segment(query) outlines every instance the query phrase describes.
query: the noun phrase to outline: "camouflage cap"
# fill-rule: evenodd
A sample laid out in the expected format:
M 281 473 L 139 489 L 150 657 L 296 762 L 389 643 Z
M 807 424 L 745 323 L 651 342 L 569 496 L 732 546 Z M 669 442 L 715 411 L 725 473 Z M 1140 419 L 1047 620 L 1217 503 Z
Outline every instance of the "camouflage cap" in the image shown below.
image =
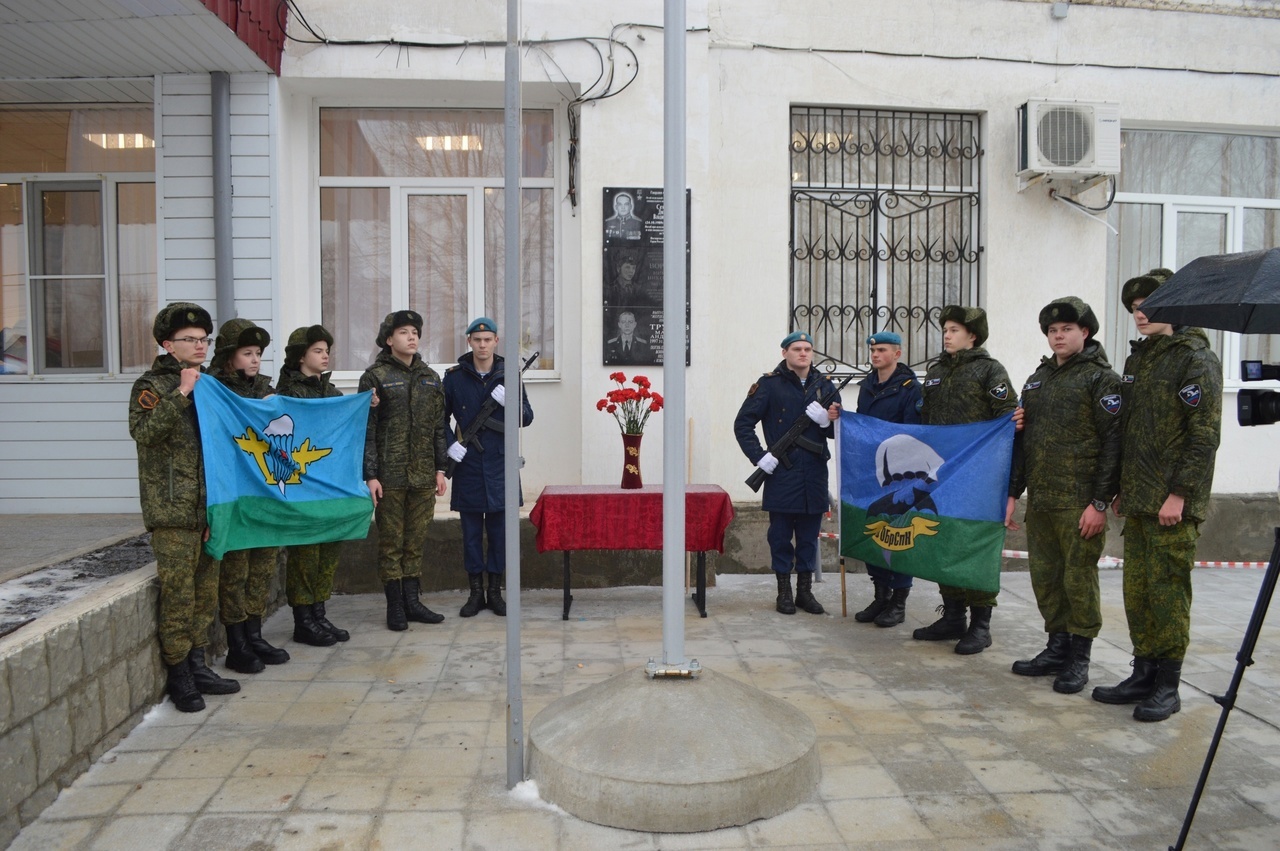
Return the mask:
M 207 310 L 197 304 L 188 302 L 176 302 L 165 306 L 158 312 L 153 324 L 153 336 L 158 344 L 170 339 L 178 330 L 195 327 L 202 328 L 206 334 L 211 334 L 213 329 L 212 319 Z
M 1063 322 L 1075 323 L 1088 330 L 1090 339 L 1095 338 L 1099 330 L 1099 323 L 1091 307 L 1079 298 L 1069 296 L 1057 299 L 1047 305 L 1040 311 L 1039 322 L 1042 333 L 1047 335 L 1049 326 L 1054 323 Z
M 948 305 L 943 308 L 939 320 L 940 324 L 944 324 L 948 321 L 954 321 L 963 326 L 976 337 L 974 346 L 982 346 L 988 336 L 988 324 L 985 311 L 981 308 L 956 305 Z
M 423 320 L 420 314 L 411 310 L 400 310 L 386 315 L 379 328 L 376 343 L 379 349 L 385 350 L 389 348 L 386 343 L 387 338 L 391 336 L 398 328 L 410 325 L 415 327 L 421 337 L 423 326 Z
M 1125 308 L 1131 313 L 1133 312 L 1133 301 L 1150 296 L 1159 286 L 1172 277 L 1174 273 L 1170 270 L 1165 268 L 1155 268 L 1145 274 L 1132 278 L 1125 282 L 1122 289 L 1122 302 Z
M 265 351 L 271 339 L 267 331 L 247 319 L 235 318 L 224 324 L 219 330 L 215 344 L 214 356 L 211 361 L 210 369 L 216 371 L 229 361 L 236 351 L 245 347 L 256 346 Z
M 303 356 L 310 347 L 316 343 L 322 341 L 332 348 L 334 341 L 332 335 L 322 325 L 316 324 L 295 329 L 290 335 L 285 350 L 285 363 L 296 367 Z

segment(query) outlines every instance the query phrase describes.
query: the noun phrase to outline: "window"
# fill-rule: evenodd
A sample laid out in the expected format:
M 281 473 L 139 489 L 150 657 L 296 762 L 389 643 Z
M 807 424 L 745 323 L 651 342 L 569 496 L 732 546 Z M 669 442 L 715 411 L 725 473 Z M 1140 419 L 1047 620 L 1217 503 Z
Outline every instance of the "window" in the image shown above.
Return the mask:
M 155 354 L 150 325 L 156 309 L 156 209 L 151 109 L 0 110 L 0 202 L 0 374 L 34 375 L 131 373 L 146 370 Z
M 813 334 L 817 363 L 849 368 L 870 362 L 864 339 L 878 330 L 891 330 L 903 336 L 906 362 L 919 366 L 941 352 L 940 312 L 947 303 L 979 304 L 979 232 L 980 172 L 979 117 L 970 114 L 808 107 L 792 109 L 791 276 L 791 327 Z
M 1280 138 L 1206 133 L 1128 130 L 1122 132 L 1122 162 L 1115 204 L 1109 212 L 1109 220 L 1118 233 L 1108 239 L 1109 324 L 1105 342 L 1117 368 L 1121 367 L 1138 332 L 1119 298 L 1124 281 L 1157 266 L 1176 270 L 1199 256 L 1257 250 L 1280 245 Z M 1222 360 L 1226 379 L 1238 380 L 1240 359 L 1261 360 L 1272 363 L 1280 359 L 1280 335 L 1242 335 L 1205 329 Z
M 472 317 L 488 314 L 502 323 L 505 238 L 503 212 L 504 117 L 501 110 L 342 108 L 320 109 L 321 322 L 335 335 L 335 370 L 362 370 L 377 356 L 376 332 L 382 317 L 395 309 L 413 309 L 425 317 L 420 353 L 428 362 L 443 366 L 454 362 L 465 349 L 464 328 Z M 527 110 L 524 115 L 522 195 L 522 327 L 502 330 L 504 354 L 541 352 L 538 369 L 554 369 L 555 331 L 553 120 L 551 111 Z

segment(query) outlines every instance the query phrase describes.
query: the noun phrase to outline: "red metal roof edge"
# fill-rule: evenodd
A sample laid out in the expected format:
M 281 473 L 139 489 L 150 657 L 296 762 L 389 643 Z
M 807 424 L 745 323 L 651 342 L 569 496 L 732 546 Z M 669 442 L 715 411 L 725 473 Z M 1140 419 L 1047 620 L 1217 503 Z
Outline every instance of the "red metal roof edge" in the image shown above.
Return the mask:
M 287 11 L 280 0 L 200 0 L 205 7 L 236 33 L 237 37 L 271 68 L 272 72 L 279 76 L 285 37 L 283 21 Z

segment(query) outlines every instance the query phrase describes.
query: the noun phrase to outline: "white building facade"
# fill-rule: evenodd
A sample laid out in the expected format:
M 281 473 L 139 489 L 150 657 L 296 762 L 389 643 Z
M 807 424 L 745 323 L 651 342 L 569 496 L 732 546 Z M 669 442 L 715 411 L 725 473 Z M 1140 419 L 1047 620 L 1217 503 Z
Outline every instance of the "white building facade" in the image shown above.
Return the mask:
M 840 372 L 866 369 L 865 336 L 885 327 L 903 334 L 909 362 L 921 365 L 941 347 L 937 316 L 945 303 L 980 304 L 990 315 L 990 349 L 1018 384 L 1048 351 L 1036 315 L 1051 298 L 1076 294 L 1094 306 L 1117 369 L 1135 332 L 1117 297 L 1122 280 L 1158 265 L 1177 269 L 1196 256 L 1280 245 L 1280 3 L 1044 2 L 1037 0 L 874 0 L 777 4 L 693 2 L 688 10 L 688 181 L 691 200 L 690 353 L 687 407 L 691 480 L 721 484 L 744 505 L 755 498 L 742 482 L 750 470 L 732 436 L 732 420 L 750 384 L 779 361 L 778 341 L 793 328 L 812 331 L 827 366 Z M 115 165 L 66 162 L 60 171 L 8 169 L 0 211 L 5 367 L 0 379 L 0 512 L 136 511 L 135 455 L 124 424 L 128 386 L 153 353 L 148 328 L 157 303 L 178 299 L 217 303 L 210 69 L 230 74 L 232 309 L 271 330 L 273 361 L 291 328 L 319 322 L 334 331 L 336 379 L 350 387 L 371 358 L 377 321 L 388 311 L 410 307 L 425 315 L 423 354 L 441 370 L 466 350 L 462 331 L 470 317 L 503 316 L 502 131 L 504 4 L 314 1 L 287 5 L 288 41 L 276 75 L 250 52 L 219 67 L 139 75 L 131 108 L 152 122 L 154 165 L 136 150 Z M 662 185 L 662 3 L 582 4 L 527 0 L 525 4 L 522 328 L 501 328 L 505 355 L 540 353 L 527 378 L 537 420 L 523 435 L 526 502 L 549 483 L 613 483 L 622 467 L 616 425 L 594 405 L 612 386 L 603 356 L 614 310 L 607 297 L 606 192 Z M 1120 105 L 1119 178 L 1087 188 L 1039 183 L 1020 189 L 1017 108 L 1031 99 Z M 1280 445 L 1264 431 L 1234 424 L 1240 357 L 1280 361 L 1276 339 L 1215 334 L 1228 383 L 1214 492 L 1225 497 L 1274 490 Z M 69 343 L 81 313 L 52 296 L 99 287 L 103 329 L 78 356 Z M 100 267 L 34 234 L 43 226 L 66 238 L 68 222 L 101 234 Z M 660 482 L 662 431 L 651 419 L 642 456 L 646 482 Z M 74 200 L 97 185 L 99 217 L 73 216 Z M 22 163 L 13 136 L 0 131 L 0 162 Z M 111 110 L 79 88 L 77 110 L 98 117 Z M 50 105 L 20 102 L 11 83 L 5 111 L 25 115 Z M 87 125 L 79 137 L 141 131 Z M 661 388 L 661 365 L 637 368 Z M 152 196 L 152 222 L 134 210 Z

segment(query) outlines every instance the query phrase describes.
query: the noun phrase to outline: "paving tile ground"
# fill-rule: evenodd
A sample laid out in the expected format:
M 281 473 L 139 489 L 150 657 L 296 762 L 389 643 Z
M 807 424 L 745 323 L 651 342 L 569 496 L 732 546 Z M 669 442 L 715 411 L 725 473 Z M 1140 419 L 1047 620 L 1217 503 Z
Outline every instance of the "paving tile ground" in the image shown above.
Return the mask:
M 336 597 L 328 606 L 331 619 L 352 631 L 351 641 L 326 649 L 294 645 L 288 611 L 272 616 L 263 633 L 292 652 L 292 662 L 246 677 L 239 695 L 208 698 L 208 711 L 186 716 L 166 702 L 61 795 L 11 846 L 15 849 L 350 849 L 424 847 L 434 849 L 732 849 L 736 848 L 1019 849 L 1163 849 L 1175 841 L 1220 711 L 1211 696 L 1226 689 L 1262 577 L 1262 570 L 1197 570 L 1191 654 L 1186 661 L 1182 711 L 1164 724 L 1139 724 L 1128 707 L 1104 706 L 1087 697 L 1092 685 L 1116 683 L 1130 669 L 1118 570 L 1102 574 L 1105 627 L 1095 647 L 1091 686 L 1077 696 L 1056 695 L 1049 680 L 1014 677 L 1010 664 L 1037 651 L 1044 641 L 1026 573 L 1007 573 L 993 622 L 994 646 L 978 656 L 958 657 L 947 643 L 913 642 L 910 630 L 935 618 L 936 588 L 921 582 L 909 601 L 907 624 L 887 630 L 840 617 L 838 576 L 816 586 L 829 615 L 784 617 L 772 612 L 773 582 L 769 576 L 724 576 L 709 595 L 710 617 L 701 620 L 690 605 L 685 623 L 687 654 L 719 673 L 742 680 L 797 706 L 817 729 L 822 781 L 809 800 L 788 813 L 739 827 L 685 835 L 630 832 L 594 825 L 506 789 L 506 621 L 487 612 L 466 621 L 455 616 L 464 593 L 431 595 L 429 605 L 450 615 L 444 623 L 392 634 L 383 627 L 384 603 L 376 596 Z M 560 620 L 558 590 L 524 592 L 522 704 L 527 722 L 555 699 L 626 671 L 637 676 L 649 656 L 661 656 L 661 598 L 657 587 L 576 591 L 571 621 Z M 1280 615 L 1273 613 L 1244 681 L 1187 846 L 1198 849 L 1275 849 L 1280 841 Z M 864 604 L 870 586 L 861 575 L 849 577 L 850 612 Z

